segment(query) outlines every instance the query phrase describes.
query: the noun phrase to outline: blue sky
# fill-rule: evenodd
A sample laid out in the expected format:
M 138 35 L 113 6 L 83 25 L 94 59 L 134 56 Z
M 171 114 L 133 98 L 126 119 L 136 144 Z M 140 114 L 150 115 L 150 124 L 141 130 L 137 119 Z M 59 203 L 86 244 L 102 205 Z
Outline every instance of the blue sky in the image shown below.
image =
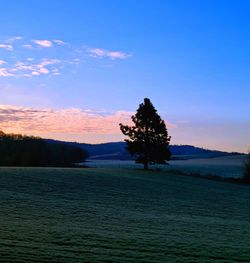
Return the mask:
M 249 88 L 250 80 L 250 30 L 250 3 L 245 1 L 106 1 L 6 1 L 2 6 L 0 41 L 0 127 L 7 132 L 13 131 L 38 135 L 45 137 L 91 142 L 117 141 L 122 139 L 118 126 L 119 121 L 129 121 L 129 117 L 138 107 L 145 97 L 149 97 L 167 123 L 174 143 L 190 144 L 217 149 L 247 151 L 250 144 L 249 132 L 250 126 Z M 71 127 L 65 128 L 65 123 L 71 123 Z

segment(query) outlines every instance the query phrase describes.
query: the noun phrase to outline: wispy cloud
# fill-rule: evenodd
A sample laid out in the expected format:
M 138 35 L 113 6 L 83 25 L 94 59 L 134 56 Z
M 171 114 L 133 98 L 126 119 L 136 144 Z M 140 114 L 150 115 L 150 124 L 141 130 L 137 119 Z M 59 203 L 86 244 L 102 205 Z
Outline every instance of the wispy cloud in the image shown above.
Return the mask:
M 33 108 L 4 105 L 0 105 L 0 117 L 1 129 L 7 132 L 31 133 L 30 131 L 35 134 L 40 134 L 52 132 L 63 133 L 86 134 L 90 133 L 103 134 L 107 134 L 120 133 L 119 128 L 119 122 L 130 122 L 131 112 L 120 111 L 110 114 L 103 114 L 97 111 L 85 110 L 74 108 L 56 110 L 50 109 L 37 109 Z
M 76 47 L 60 39 L 36 39 L 30 40 L 20 36 L 13 36 L 6 38 L 0 42 L 0 49 L 4 54 L 4 60 L 0 59 L 0 77 L 26 77 L 52 75 L 60 75 L 62 70 L 67 67 L 72 67 L 81 64 L 91 62 L 87 57 L 104 58 L 110 59 L 108 63 L 100 66 L 104 67 L 112 67 L 113 65 L 112 61 L 118 59 L 122 60 L 127 58 L 132 55 L 121 51 L 115 51 L 98 48 L 92 48 L 81 45 Z M 74 72 L 76 71 L 71 69 L 67 72 Z M 8 53 L 14 49 L 15 53 Z M 52 55 L 56 53 L 56 60 Z
M 28 49 L 32 49 L 34 47 L 30 44 L 23 44 L 22 47 Z
M 4 49 L 8 51 L 13 51 L 14 48 L 13 47 L 11 44 L 0 44 L 0 49 Z
M 0 68 L 0 76 L 4 77 L 15 76 L 26 76 L 24 77 L 38 76 L 43 74 L 47 74 L 58 75 L 59 73 L 59 69 L 55 67 L 57 63 L 58 64 L 62 62 L 61 61 L 57 59 L 52 59 L 44 58 L 39 61 L 39 62 L 35 63 L 32 58 L 29 58 L 25 60 L 27 61 L 17 61 L 13 66 L 8 68 L 4 67 L 5 68 Z
M 5 68 L 0 68 L 0 77 L 6 77 L 13 76 L 13 73 L 10 72 L 9 69 Z
M 95 111 L 87 109 L 69 108 L 56 110 L 47 108 L 40 109 L 36 108 L 12 106 L 8 105 L 0 105 L 0 117 L 1 129 L 7 132 L 30 133 L 31 130 L 33 134 L 53 133 L 70 134 L 120 134 L 119 123 L 131 124 L 131 116 L 135 113 L 121 110 L 112 113 L 101 111 Z M 173 128 L 172 125 L 167 122 L 168 128 Z
M 19 40 L 22 40 L 24 38 L 21 36 L 14 36 L 7 38 L 8 39 L 4 42 L 8 43 L 12 43 Z
M 112 60 L 119 59 L 125 59 L 131 56 L 131 55 L 121 51 L 111 51 L 99 48 L 88 48 L 87 50 L 90 56 L 100 58 L 108 58 Z
M 28 74 L 33 76 L 37 76 L 43 74 L 48 74 L 52 72 L 56 68 L 49 68 L 49 66 L 57 64 L 61 62 L 60 60 L 56 59 L 49 59 L 45 58 L 47 59 L 42 59 L 38 64 L 32 63 L 34 64 L 26 64 L 22 62 L 17 63 L 15 66 L 16 69 L 27 73 L 24 74 Z
M 61 40 L 55 39 L 57 40 L 53 40 L 54 43 L 60 46 L 66 45 L 67 43 Z
M 53 46 L 53 42 L 49 40 L 33 40 L 32 42 L 41 47 L 45 48 L 49 48 Z

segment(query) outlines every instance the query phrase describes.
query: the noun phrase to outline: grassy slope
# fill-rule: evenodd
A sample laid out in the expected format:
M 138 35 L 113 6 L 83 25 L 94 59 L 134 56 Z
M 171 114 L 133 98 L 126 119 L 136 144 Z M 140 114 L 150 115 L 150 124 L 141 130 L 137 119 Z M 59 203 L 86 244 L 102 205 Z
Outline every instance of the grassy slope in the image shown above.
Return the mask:
M 15 168 L 0 168 L 0 206 L 1 210 L 0 225 L 0 257 L 3 262 L 30 262 L 34 261 L 47 262 L 126 262 L 250 262 L 250 209 L 250 187 L 175 175 L 165 172 L 144 172 L 140 170 L 102 168 L 104 169 Z

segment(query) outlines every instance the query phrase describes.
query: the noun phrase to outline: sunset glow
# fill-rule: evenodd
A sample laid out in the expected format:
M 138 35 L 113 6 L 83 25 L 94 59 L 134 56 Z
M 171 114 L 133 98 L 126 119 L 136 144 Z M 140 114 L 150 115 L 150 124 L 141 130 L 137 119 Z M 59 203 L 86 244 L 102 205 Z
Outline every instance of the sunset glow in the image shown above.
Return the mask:
M 246 1 L 236 6 L 233 1 L 226 2 L 210 1 L 206 3 L 198 1 L 179 1 L 175 2 L 153 1 L 143 5 L 134 1 L 125 1 L 118 4 L 111 1 L 78 1 L 74 2 L 61 1 L 59 9 L 57 3 L 52 1 L 34 2 L 11 1 L 2 6 L 0 42 L 0 130 L 10 133 L 20 133 L 56 139 L 92 143 L 119 141 L 124 139 L 119 129 L 119 123 L 130 123 L 131 117 L 145 97 L 150 98 L 167 125 L 174 144 L 186 144 L 215 149 L 246 152 L 250 146 L 250 120 L 249 63 L 250 59 L 249 46 L 249 5 Z

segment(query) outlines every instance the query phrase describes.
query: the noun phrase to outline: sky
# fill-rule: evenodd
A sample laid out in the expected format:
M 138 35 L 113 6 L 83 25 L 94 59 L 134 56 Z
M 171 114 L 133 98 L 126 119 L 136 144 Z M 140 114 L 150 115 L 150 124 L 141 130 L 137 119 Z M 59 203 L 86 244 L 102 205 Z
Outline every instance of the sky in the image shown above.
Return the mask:
M 250 146 L 250 15 L 250 2 L 242 0 L 212 0 L 208 1 L 190 0 L 155 0 L 135 1 L 103 0 L 59 1 L 12 0 L 1 2 L 0 31 L 0 130 L 63 140 L 93 143 L 124 140 L 119 128 L 119 123 L 131 124 L 130 118 L 145 97 L 149 98 L 162 118 L 166 121 L 172 144 L 188 144 L 212 149 L 247 152 Z

